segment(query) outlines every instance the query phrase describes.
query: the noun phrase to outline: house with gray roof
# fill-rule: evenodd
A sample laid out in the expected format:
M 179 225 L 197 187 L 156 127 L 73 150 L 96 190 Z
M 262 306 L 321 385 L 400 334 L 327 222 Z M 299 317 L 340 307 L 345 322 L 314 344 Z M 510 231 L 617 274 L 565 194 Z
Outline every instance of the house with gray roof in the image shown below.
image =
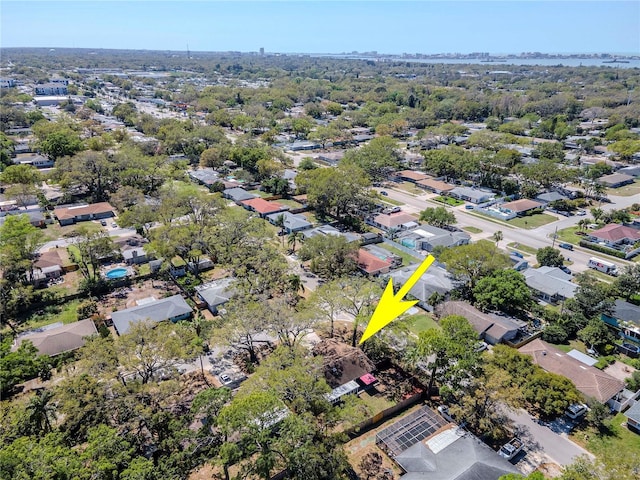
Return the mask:
M 320 225 L 320 226 L 302 231 L 302 233 L 306 239 L 311 238 L 318 235 L 327 236 L 331 235 L 338 236 L 343 236 L 349 242 L 359 241 L 362 237 L 358 234 L 353 232 L 343 232 L 330 225 L 326 224 L 327 225 Z
M 536 200 L 545 204 L 560 200 L 570 200 L 567 196 L 555 191 L 546 192 L 541 194 L 536 197 Z
M 146 321 L 156 323 L 168 320 L 175 322 L 189 317 L 192 313 L 192 309 L 180 294 L 169 297 L 158 300 L 154 299 L 148 302 L 144 302 L 138 306 L 114 312 L 110 315 L 114 326 L 119 336 L 128 333 L 132 325 Z
M 430 225 L 422 224 L 416 228 L 400 235 L 396 241 L 406 247 L 419 251 L 423 250 L 431 253 L 438 246 L 445 248 L 469 244 L 471 237 L 466 232 L 451 231 Z
M 226 189 L 221 193 L 223 193 L 223 197 L 231 200 L 238 204 L 243 201 L 253 199 L 257 197 L 257 196 L 248 192 L 244 189 L 239 187 L 233 187 L 235 188 Z
M 122 250 L 121 252 L 124 260 L 127 265 L 134 265 L 146 263 L 150 260 L 144 248 L 140 246 L 135 246 L 137 247 L 127 248 Z
M 597 182 L 608 187 L 613 188 L 617 188 L 629 184 L 633 183 L 635 181 L 635 177 L 633 176 L 621 173 L 613 173 L 615 174 L 606 175 L 599 178 Z
M 527 269 L 522 272 L 525 278 L 525 282 L 534 293 L 537 296 L 545 302 L 554 303 L 565 300 L 569 298 L 574 298 L 578 285 L 571 282 L 571 275 L 567 274 L 557 267 L 544 266 L 536 269 Z
M 627 417 L 627 427 L 632 431 L 636 433 L 640 434 L 640 401 L 636 401 L 634 405 L 625 412 L 625 416 Z
M 282 216 L 284 220 L 284 229 L 286 233 L 290 233 L 305 230 L 311 228 L 312 224 L 307 220 L 305 216 L 298 214 L 293 214 L 287 211 L 282 212 L 270 214 L 265 217 L 271 224 L 276 225 L 280 216 Z
M 450 190 L 448 193 L 452 196 L 461 200 L 469 201 L 469 202 L 477 204 L 483 203 L 488 201 L 494 197 L 494 193 L 490 191 L 482 190 L 470 187 L 459 186 Z
M 230 300 L 234 296 L 235 292 L 232 286 L 234 279 L 230 278 L 224 278 L 195 287 L 196 291 L 198 297 L 207 304 L 207 308 L 215 315 L 217 315 L 219 308 Z
M 604 322 L 618 330 L 623 337 L 631 340 L 640 343 L 640 306 L 632 304 L 621 299 L 617 299 L 614 303 L 613 311 L 610 315 L 602 314 L 601 317 Z
M 408 293 L 419 301 L 418 305 L 429 311 L 433 311 L 433 306 L 429 304 L 430 297 L 435 293 L 442 295 L 447 295 L 454 287 L 453 282 L 448 272 L 440 265 L 434 263 L 418 280 Z M 403 285 L 415 271 L 419 265 L 415 264 L 390 272 L 389 276 L 393 279 L 394 285 Z

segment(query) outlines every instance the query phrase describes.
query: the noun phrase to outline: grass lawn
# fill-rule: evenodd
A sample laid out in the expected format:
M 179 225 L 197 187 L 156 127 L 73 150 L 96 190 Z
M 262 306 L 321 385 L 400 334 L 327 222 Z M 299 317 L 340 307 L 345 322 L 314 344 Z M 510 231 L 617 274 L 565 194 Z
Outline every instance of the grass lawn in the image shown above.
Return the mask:
M 36 313 L 31 314 L 25 323 L 25 330 L 27 330 L 39 327 L 56 322 L 61 322 L 65 324 L 71 323 L 77 321 L 77 308 L 81 300 L 74 300 L 61 305 L 50 305 Z
M 529 229 L 533 229 L 547 224 L 555 221 L 558 219 L 556 217 L 542 213 L 532 215 L 523 217 L 517 217 L 508 221 L 508 224 L 516 226 L 520 228 Z
M 395 188 L 405 191 L 413 195 L 419 195 L 423 193 L 425 191 L 417 187 L 414 183 L 408 182 L 405 181 L 395 185 Z
M 484 232 L 480 229 L 476 227 L 472 226 L 467 226 L 469 227 L 462 227 L 462 229 L 470 233 L 477 234 Z
M 250 190 L 249 193 L 253 194 L 262 198 L 269 197 L 273 196 L 273 194 L 263 191 L 259 190 L 255 189 L 257 190 Z
M 606 191 L 607 195 L 620 196 L 627 196 L 640 195 L 640 180 L 636 179 L 634 183 L 617 188 L 608 188 Z
M 575 232 L 579 231 L 579 227 L 574 226 L 563 229 L 557 231 L 557 240 L 561 242 L 574 244 L 578 245 L 582 237 L 576 234 Z
M 47 240 L 55 240 L 61 238 L 74 236 L 74 234 L 80 227 L 84 227 L 91 233 L 105 230 L 98 221 L 87 221 L 76 224 L 64 226 L 60 226 L 58 222 L 47 225 L 47 228 L 43 230 L 43 235 L 47 237 Z M 111 221 L 111 219 L 106 219 L 107 221 Z
M 431 199 L 437 202 L 446 204 L 452 206 L 456 206 L 463 205 L 465 202 L 461 200 L 452 197 L 442 196 L 438 196 Z
M 602 272 L 592 269 L 590 269 L 584 272 L 584 273 L 606 283 L 612 283 L 615 277 L 613 277 Z
M 537 253 L 537 249 L 517 242 L 512 242 L 507 245 L 507 247 L 524 252 L 528 254 L 534 255 Z
M 601 433 L 592 427 L 586 427 L 576 431 L 571 435 L 571 439 L 582 445 L 600 459 L 604 459 L 608 457 L 619 458 L 636 458 L 640 457 L 640 435 L 629 431 L 626 426 L 621 425 L 626 422 L 626 418 L 623 413 L 619 413 L 611 419 L 610 428 L 609 432 L 605 433 Z
M 384 203 L 395 206 L 402 206 L 405 204 L 402 202 L 388 197 L 380 196 L 379 195 L 379 199 Z
M 582 352 L 586 352 L 586 348 L 585 344 L 581 341 L 576 339 L 577 340 L 570 340 L 568 344 L 551 344 L 556 348 L 566 353 L 574 349 L 578 350 Z
M 135 268 L 138 275 L 146 275 L 151 273 L 149 272 L 151 272 L 149 263 L 145 263 L 139 265 Z
M 438 324 L 431 315 L 427 314 L 419 313 L 421 314 L 415 314 L 411 316 L 406 319 L 407 324 L 411 332 L 417 335 L 421 332 L 434 328 L 440 328 Z
M 367 407 L 370 415 L 372 416 L 388 408 L 392 407 L 395 404 L 381 395 L 374 396 L 370 395 L 365 391 L 359 395 L 360 398 Z
M 402 258 L 402 265 L 405 266 L 419 262 L 415 258 L 408 254 L 404 252 L 385 243 L 381 243 L 377 245 L 397 255 Z
M 287 199 L 281 199 L 274 201 L 277 203 L 288 206 L 292 209 L 298 209 L 302 207 L 302 205 L 296 201 L 295 200 Z
M 314 212 L 310 211 L 306 211 L 308 212 L 302 212 L 302 214 L 312 225 L 316 226 L 320 224 L 321 223 L 318 219 Z

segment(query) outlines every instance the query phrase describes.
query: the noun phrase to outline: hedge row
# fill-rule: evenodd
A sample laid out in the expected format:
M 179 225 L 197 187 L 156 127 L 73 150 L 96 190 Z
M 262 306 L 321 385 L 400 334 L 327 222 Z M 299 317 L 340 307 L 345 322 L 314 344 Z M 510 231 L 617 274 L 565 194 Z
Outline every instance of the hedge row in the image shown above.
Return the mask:
M 611 255 L 622 259 L 626 259 L 626 253 L 618 251 L 611 248 L 607 247 L 594 243 L 584 240 L 580 240 L 579 245 L 586 248 Z

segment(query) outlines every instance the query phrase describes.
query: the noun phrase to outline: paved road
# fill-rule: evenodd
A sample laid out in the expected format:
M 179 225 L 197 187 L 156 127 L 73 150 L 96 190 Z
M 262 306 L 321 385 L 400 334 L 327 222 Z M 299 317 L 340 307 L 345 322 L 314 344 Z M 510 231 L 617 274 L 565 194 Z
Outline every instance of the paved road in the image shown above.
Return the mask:
M 531 453 L 534 456 L 542 454 L 551 460 L 552 462 L 562 466 L 572 464 L 577 456 L 586 455 L 593 458 L 593 455 L 567 438 L 566 434 L 560 434 L 556 433 L 546 426 L 540 425 L 524 410 L 517 411 L 506 411 L 507 416 L 516 424 L 517 435 L 524 440 L 527 454 Z
M 456 216 L 458 227 L 474 227 L 483 231 L 479 234 L 470 234 L 474 240 L 485 239 L 490 239 L 494 232 L 500 230 L 503 234 L 503 239 L 499 246 L 505 247 L 513 242 L 529 246 L 537 249 L 554 244 L 552 236 L 556 229 L 560 230 L 569 226 L 575 225 L 582 217 L 577 216 L 567 217 L 547 213 L 558 218 L 558 220 L 538 228 L 528 230 L 512 227 L 483 218 L 466 210 L 463 205 L 458 207 L 448 207 Z M 437 195 L 427 193 L 416 196 L 389 187 L 385 187 L 389 197 L 405 204 L 402 209 L 410 213 L 418 213 L 428 207 L 433 207 L 438 204 L 427 200 Z M 574 263 L 570 268 L 575 273 L 588 270 L 587 263 L 589 258 L 597 254 L 592 251 L 575 246 L 573 251 L 562 251 Z M 621 203 L 603 204 L 603 208 L 622 208 L 633 203 L 634 197 L 610 197 L 612 201 L 620 199 Z M 524 255 L 531 264 L 536 263 L 535 255 Z M 631 263 L 620 259 L 614 259 L 615 263 L 622 266 Z

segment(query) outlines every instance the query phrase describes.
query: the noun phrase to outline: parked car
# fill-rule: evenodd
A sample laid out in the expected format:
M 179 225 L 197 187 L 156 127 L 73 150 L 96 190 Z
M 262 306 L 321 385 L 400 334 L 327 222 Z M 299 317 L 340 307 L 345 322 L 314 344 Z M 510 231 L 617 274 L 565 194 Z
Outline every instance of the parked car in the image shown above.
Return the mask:
M 573 275 L 572 274 L 571 270 L 567 267 L 563 265 L 559 267 L 563 272 L 569 275 Z
M 112 222 L 111 225 L 112 228 L 118 228 L 118 226 L 116 222 Z
M 105 220 L 101 220 L 100 223 L 102 226 L 107 226 L 107 222 Z
M 573 249 L 573 245 L 568 243 L 560 243 L 558 244 L 559 248 L 567 249 L 572 251 Z
M 588 411 L 587 405 L 580 403 L 576 403 L 569 406 L 565 412 L 566 416 L 574 420 L 583 415 Z
M 448 406 L 445 405 L 441 405 L 436 408 L 442 417 L 449 421 L 453 421 L 453 419 L 450 414 L 449 411 Z
M 520 253 L 516 251 L 510 251 L 509 253 L 514 256 L 518 257 L 519 258 L 523 258 L 523 255 Z
M 524 444 L 519 438 L 515 437 L 507 443 L 502 446 L 499 451 L 499 455 L 509 460 L 513 459 L 523 448 Z
M 465 204 L 465 209 L 469 210 L 473 210 L 475 207 L 476 206 L 472 205 L 467 204 L 466 206 Z
M 585 210 L 579 210 L 577 213 L 578 216 L 586 216 L 586 214 L 587 214 Z
M 388 193 L 385 191 L 380 191 L 380 194 L 383 196 L 388 196 Z
M 224 385 L 226 385 L 232 382 L 231 378 L 226 374 L 220 374 L 219 377 L 220 382 Z

